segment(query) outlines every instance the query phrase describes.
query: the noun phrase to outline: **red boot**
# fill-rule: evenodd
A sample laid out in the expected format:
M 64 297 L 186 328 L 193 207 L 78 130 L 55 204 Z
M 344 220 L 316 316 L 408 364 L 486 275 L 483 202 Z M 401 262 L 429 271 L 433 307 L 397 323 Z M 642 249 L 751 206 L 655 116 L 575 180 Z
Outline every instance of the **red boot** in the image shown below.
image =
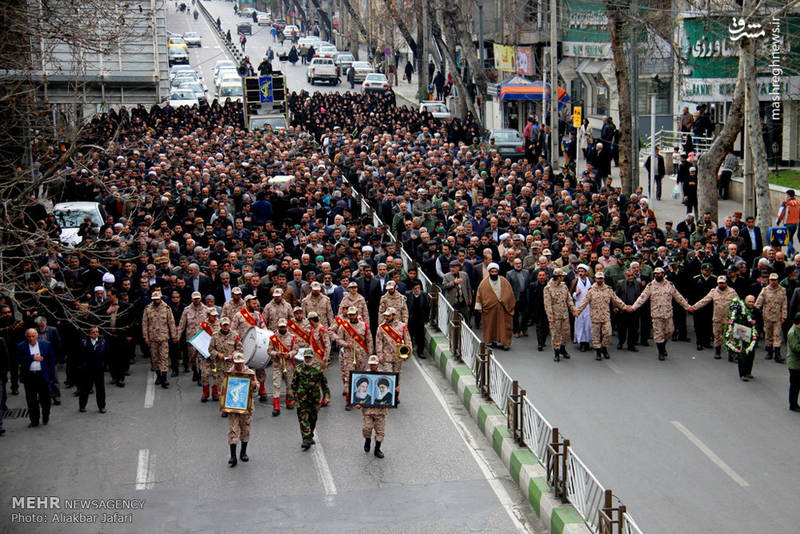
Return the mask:
M 203 389 L 203 394 L 202 392 L 201 402 L 205 403 L 206 402 L 208 401 L 209 393 L 209 386 L 204 384 Z
M 279 397 L 274 397 L 273 400 L 273 407 L 272 416 L 276 416 L 280 415 L 280 401 Z
M 289 409 L 294 409 L 295 405 L 295 403 L 293 399 L 292 400 L 290 394 L 287 393 L 285 398 L 286 408 Z
M 219 401 L 219 396 L 218 387 L 215 383 L 212 388 L 212 400 L 215 401 Z
M 346 392 L 345 395 L 346 400 L 345 409 L 347 411 L 351 411 L 352 409 L 352 405 L 351 407 L 349 392 Z
M 263 382 L 260 384 L 259 393 L 259 402 L 263 403 L 267 402 L 266 391 L 265 385 Z

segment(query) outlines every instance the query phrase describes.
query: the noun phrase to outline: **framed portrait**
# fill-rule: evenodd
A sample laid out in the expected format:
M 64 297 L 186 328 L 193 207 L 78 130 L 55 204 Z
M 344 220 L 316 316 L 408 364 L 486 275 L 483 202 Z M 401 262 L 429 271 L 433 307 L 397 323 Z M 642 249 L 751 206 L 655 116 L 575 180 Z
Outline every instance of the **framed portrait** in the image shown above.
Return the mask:
M 233 413 L 242 414 L 246 413 L 251 409 L 253 400 L 251 393 L 252 380 L 254 375 L 233 372 L 226 375 L 223 381 L 220 402 L 221 411 L 228 413 Z
M 399 374 L 395 372 L 350 371 L 350 401 L 353 405 L 358 404 L 364 407 L 380 407 L 397 408 L 398 393 L 396 389 L 399 384 Z
M 751 341 L 752 333 L 752 329 L 747 326 L 739 324 L 733 324 L 733 338 L 749 343 Z

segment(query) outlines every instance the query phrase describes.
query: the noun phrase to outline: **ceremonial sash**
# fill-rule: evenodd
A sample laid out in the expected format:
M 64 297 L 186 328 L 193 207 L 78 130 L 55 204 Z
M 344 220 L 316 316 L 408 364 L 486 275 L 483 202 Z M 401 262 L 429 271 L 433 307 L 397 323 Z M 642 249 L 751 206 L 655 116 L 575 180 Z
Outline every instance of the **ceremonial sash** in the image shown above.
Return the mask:
M 358 333 L 350 322 L 341 318 L 342 317 L 336 317 L 335 320 L 345 331 L 349 336 L 353 338 L 356 343 L 367 353 L 369 352 L 365 339 Z
M 287 354 L 290 350 L 282 341 L 278 336 L 277 334 L 273 334 L 270 338 L 271 341 L 275 346 L 277 348 L 282 352 L 287 352 Z M 294 342 L 292 342 L 293 346 Z
M 291 319 L 287 321 L 287 326 L 290 331 L 301 339 L 306 343 L 309 343 L 309 336 L 310 338 L 309 332 L 304 331 L 295 321 Z
M 203 321 L 200 325 L 201 329 L 205 331 L 208 335 L 213 335 L 213 330 L 212 328 L 207 322 Z
M 399 334 L 387 323 L 384 323 L 379 326 L 395 343 L 399 344 L 403 344 L 403 337 Z
M 257 324 L 257 319 L 245 308 L 240 309 L 240 313 L 242 316 L 246 321 L 246 322 L 252 326 L 256 326 Z
M 313 331 L 309 334 L 310 340 L 310 344 L 312 349 L 319 359 L 323 359 L 325 355 L 324 352 L 324 345 L 320 345 L 314 335 L 313 336 Z

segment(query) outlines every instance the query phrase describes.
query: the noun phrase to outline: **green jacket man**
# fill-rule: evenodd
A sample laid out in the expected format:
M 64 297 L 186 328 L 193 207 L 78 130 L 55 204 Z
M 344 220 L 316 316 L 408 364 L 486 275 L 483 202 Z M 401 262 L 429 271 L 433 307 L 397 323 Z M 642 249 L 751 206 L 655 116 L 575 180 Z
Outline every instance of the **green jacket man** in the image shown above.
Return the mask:
M 297 413 L 302 439 L 302 449 L 307 451 L 314 442 L 313 436 L 317 420 L 317 416 L 321 401 L 330 399 L 330 391 L 325 372 L 320 364 L 313 363 L 314 357 L 313 351 L 305 351 L 303 363 L 297 366 L 291 386 L 291 390 L 296 399 L 297 405 Z

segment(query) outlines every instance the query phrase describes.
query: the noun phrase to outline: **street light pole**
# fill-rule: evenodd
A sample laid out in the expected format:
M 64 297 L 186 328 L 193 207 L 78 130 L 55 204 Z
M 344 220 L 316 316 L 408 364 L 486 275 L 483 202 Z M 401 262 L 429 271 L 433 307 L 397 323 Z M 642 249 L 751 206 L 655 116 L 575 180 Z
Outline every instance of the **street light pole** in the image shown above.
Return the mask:
M 550 163 L 552 164 L 558 159 L 558 97 L 557 48 L 557 0 L 551 0 L 550 5 L 550 87 L 550 106 L 551 154 Z
M 479 0 L 478 4 L 479 18 L 479 53 L 480 63 L 479 67 L 481 70 L 481 74 L 485 69 L 485 52 L 484 37 L 483 14 L 483 1 Z M 485 124 L 484 109 L 485 103 L 483 97 L 481 97 L 481 105 L 478 111 L 480 116 L 481 124 Z M 476 76 L 479 74 L 475 73 L 472 75 Z
M 650 169 L 648 177 L 648 194 L 652 205 L 651 185 L 658 170 L 658 164 L 655 153 L 656 147 L 655 138 L 656 116 L 656 89 L 654 88 L 650 95 L 651 113 L 650 128 L 651 134 Z

